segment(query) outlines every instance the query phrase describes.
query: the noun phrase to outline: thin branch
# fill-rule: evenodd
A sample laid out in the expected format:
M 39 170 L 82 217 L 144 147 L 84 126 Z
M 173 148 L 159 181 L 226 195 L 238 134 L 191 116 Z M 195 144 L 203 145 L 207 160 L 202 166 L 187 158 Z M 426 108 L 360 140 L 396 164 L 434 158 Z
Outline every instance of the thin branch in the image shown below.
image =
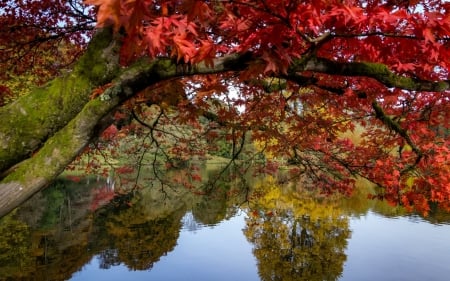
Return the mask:
M 416 40 L 425 40 L 425 37 L 422 36 L 410 35 L 401 34 L 389 33 L 378 31 L 372 31 L 374 32 L 370 32 L 355 34 L 338 34 L 340 33 L 331 34 L 330 37 L 335 38 L 353 38 L 366 37 L 377 36 L 389 38 L 398 38 Z M 450 39 L 450 38 L 436 38 L 437 41 L 449 41 Z
M 411 165 L 409 165 L 402 170 L 400 174 L 404 174 L 412 170 L 420 161 L 423 156 L 423 152 L 416 145 L 412 140 L 409 134 L 406 129 L 402 128 L 400 124 L 388 116 L 386 114 L 375 99 L 372 103 L 372 108 L 374 109 L 376 118 L 378 119 L 391 130 L 392 130 L 402 137 L 411 148 L 416 155 L 417 156 L 415 162 Z

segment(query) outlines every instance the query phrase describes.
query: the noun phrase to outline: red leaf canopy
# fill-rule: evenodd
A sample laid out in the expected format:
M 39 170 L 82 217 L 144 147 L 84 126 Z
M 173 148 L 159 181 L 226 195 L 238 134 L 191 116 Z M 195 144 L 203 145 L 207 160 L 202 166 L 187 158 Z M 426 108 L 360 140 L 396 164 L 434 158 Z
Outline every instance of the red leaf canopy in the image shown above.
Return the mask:
M 179 107 L 187 113 L 210 107 L 206 100 L 213 97 L 226 102 L 228 107 L 215 110 L 219 119 L 233 130 L 252 131 L 253 141 L 261 143 L 268 154 L 288 158 L 298 165 L 300 173 L 309 171 L 314 181 L 320 181 L 324 193 L 333 190 L 349 191 L 351 176 L 357 175 L 370 179 L 380 190 L 379 197 L 427 212 L 430 200 L 450 209 L 449 103 L 450 57 L 450 2 L 437 0 L 408 1 L 372 0 L 367 1 L 347 0 L 241 0 L 237 1 L 163 0 L 85 0 L 86 4 L 95 5 L 98 27 L 111 26 L 122 39 L 121 62 L 126 66 L 143 57 L 170 57 L 180 64 L 190 66 L 203 63 L 212 69 L 216 58 L 237 54 L 250 58 L 242 65 L 233 66 L 235 71 L 200 77 L 195 76 L 184 78 L 183 85 L 197 108 Z M 74 1 L 2 1 L 0 8 L 2 15 L 0 25 L 7 27 L 0 34 L 0 65 L 5 66 L 12 56 L 21 62 L 17 67 L 29 67 L 33 57 L 23 42 L 49 42 L 43 39 L 66 38 L 68 43 L 85 42 L 90 29 L 93 11 Z M 180 121 L 193 120 L 180 113 Z M 245 135 L 234 133 L 230 138 L 236 138 Z

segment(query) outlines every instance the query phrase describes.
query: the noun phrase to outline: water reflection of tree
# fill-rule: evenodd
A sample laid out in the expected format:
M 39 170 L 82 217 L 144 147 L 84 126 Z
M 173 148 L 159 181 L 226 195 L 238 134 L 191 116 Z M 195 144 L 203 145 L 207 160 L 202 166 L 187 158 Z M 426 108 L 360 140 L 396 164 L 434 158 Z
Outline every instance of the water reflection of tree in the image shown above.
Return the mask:
M 25 203 L 22 207 L 0 220 L 0 256 L 0 280 L 67 280 L 72 274 L 80 269 L 91 257 L 86 248 L 89 225 L 88 209 L 89 197 L 89 188 L 84 184 L 75 185 L 65 181 L 57 181 L 53 186 L 38 194 Z
M 133 270 L 148 269 L 163 255 L 172 250 L 175 246 L 181 224 L 180 219 L 185 211 L 178 204 L 164 210 L 164 215 L 159 214 L 149 214 L 149 210 L 155 209 L 155 205 L 144 209 L 138 201 L 131 207 L 115 210 L 111 208 L 104 208 L 93 214 L 89 212 L 92 198 L 91 190 L 101 183 L 88 186 L 84 183 L 75 184 L 67 181 L 58 181 L 55 185 L 38 194 L 16 211 L 0 220 L 0 280 L 67 280 L 95 255 L 99 254 L 102 268 L 106 268 L 123 263 Z
M 353 192 L 351 197 L 342 197 L 339 202 L 339 207 L 347 214 L 355 217 L 364 216 L 370 211 L 388 218 L 403 217 L 408 217 L 412 220 L 426 221 L 432 224 L 450 224 L 450 212 L 446 211 L 438 207 L 437 203 L 430 202 L 430 210 L 427 217 L 422 214 L 412 213 L 407 211 L 403 206 L 389 204 L 386 200 L 368 199 L 368 194 L 374 194 L 376 189 L 374 184 L 360 178 L 356 181 L 356 187 Z
M 223 167 L 219 166 L 214 169 L 206 169 L 202 176 L 207 180 L 202 186 L 203 192 L 203 196 L 197 198 L 199 199 L 192 208 L 192 213 L 196 221 L 205 225 L 214 225 L 224 220 L 234 216 L 238 210 L 238 204 L 239 205 L 247 200 L 247 195 L 250 188 L 248 181 L 245 176 L 240 170 L 242 167 L 235 164 L 231 164 L 228 166 Z
M 94 191 L 103 183 L 94 181 L 89 187 L 84 181 L 77 184 L 71 181 L 59 181 L 53 186 L 38 194 L 21 207 L 16 213 L 0 220 L 0 280 L 7 278 L 33 278 L 33 280 L 67 280 L 95 255 L 99 256 L 101 268 L 107 268 L 124 263 L 131 270 L 149 269 L 163 256 L 174 249 L 182 224 L 182 218 L 186 211 L 195 209 L 196 219 L 206 224 L 215 224 L 234 213 L 232 198 L 236 198 L 232 191 L 233 185 L 222 186 L 218 184 L 205 195 L 201 195 L 204 191 L 201 186 L 194 189 L 188 189 L 184 187 L 148 188 L 136 192 L 136 196 L 126 196 L 118 198 L 118 202 L 99 209 L 94 213 L 90 213 Z M 118 204 L 123 208 L 115 208 Z
M 348 220 L 342 214 L 365 214 L 369 209 L 387 215 L 399 215 L 380 202 L 367 200 L 366 193 L 357 194 L 354 199 L 337 204 L 329 198 L 322 198 L 320 202 L 307 195 L 279 186 L 269 176 L 259 183 L 256 177 L 245 179 L 222 173 L 223 177 L 205 189 L 201 184 L 193 189 L 175 186 L 166 189 L 146 188 L 135 193 L 139 196 L 120 197 L 122 208 L 102 207 L 92 214 L 89 207 L 93 199 L 92 191 L 100 184 L 89 186 L 84 182 L 76 184 L 64 180 L 34 197 L 13 214 L 0 219 L 0 280 L 67 280 L 94 256 L 98 255 L 101 267 L 106 269 L 123 263 L 131 270 L 151 269 L 161 257 L 174 249 L 182 225 L 186 226 L 191 222 L 194 231 L 197 224 L 215 224 L 234 215 L 243 202 L 249 199 L 247 225 L 244 231 L 249 241 L 254 244 L 254 253 L 258 261 L 258 267 L 262 280 L 336 280 L 340 275 L 346 258 L 344 252 L 349 235 Z M 433 210 L 429 219 L 437 223 L 450 221 L 449 214 Z M 213 178 L 215 174 L 208 174 L 205 178 Z M 183 216 L 189 210 L 191 217 Z
M 14 219 L 13 215 L 10 215 L 3 218 L 0 222 L 0 231 L 1 235 L 0 242 L 0 280 L 10 276 L 16 276 L 17 278 L 26 276 L 30 269 L 33 268 L 34 259 L 30 254 L 31 243 L 30 234 L 30 229 L 26 224 L 19 220 Z M 18 267 L 23 270 L 18 271 Z
M 151 269 L 155 262 L 159 261 L 160 257 L 173 250 L 176 244 L 181 226 L 181 221 L 184 211 L 179 211 L 171 214 L 166 217 L 150 220 L 146 220 L 144 214 L 140 223 L 135 223 L 140 219 L 135 217 L 131 221 L 128 216 L 131 212 L 118 213 L 105 219 L 103 223 L 99 223 L 107 229 L 102 236 L 107 244 L 99 254 L 101 268 L 109 268 L 122 262 L 129 268 L 133 270 L 144 270 Z M 139 216 L 139 212 L 135 212 L 135 216 Z
M 345 251 L 350 232 L 347 218 L 335 207 L 330 202 L 320 203 L 311 198 L 300 198 L 291 192 L 284 192 L 269 179 L 256 187 L 244 232 L 250 242 L 254 244 L 254 254 L 258 261 L 258 270 L 262 280 L 336 280 L 341 276 L 346 258 Z

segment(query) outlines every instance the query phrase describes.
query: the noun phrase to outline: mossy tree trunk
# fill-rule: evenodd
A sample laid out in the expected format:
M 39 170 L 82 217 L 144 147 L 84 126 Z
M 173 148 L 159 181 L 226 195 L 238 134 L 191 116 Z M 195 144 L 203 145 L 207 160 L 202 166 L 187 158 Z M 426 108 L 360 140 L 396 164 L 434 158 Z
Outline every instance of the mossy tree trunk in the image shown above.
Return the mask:
M 46 140 L 63 127 L 79 113 L 88 100 L 92 89 L 112 80 L 119 70 L 117 50 L 111 31 L 106 29 L 100 31 L 95 35 L 87 52 L 79 60 L 73 70 L 55 79 L 43 87 L 34 89 L 33 93 L 23 97 L 11 104 L 0 108 L 0 155 L 0 174 L 14 165 L 29 157 L 44 144 Z

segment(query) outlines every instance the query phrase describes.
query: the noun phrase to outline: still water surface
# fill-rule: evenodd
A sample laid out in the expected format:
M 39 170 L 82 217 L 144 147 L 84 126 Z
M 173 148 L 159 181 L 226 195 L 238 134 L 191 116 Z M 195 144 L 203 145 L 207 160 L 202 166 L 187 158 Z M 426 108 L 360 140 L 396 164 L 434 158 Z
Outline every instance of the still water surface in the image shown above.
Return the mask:
M 308 194 L 281 187 L 270 177 L 251 183 L 251 188 L 229 183 L 202 195 L 189 189 L 169 189 L 147 188 L 134 196 L 110 197 L 110 192 L 102 182 L 83 180 L 77 183 L 63 179 L 52 187 L 37 195 L 13 213 L 0 221 L 0 280 L 262 280 L 450 280 L 450 215 L 436 210 L 427 218 L 409 214 L 400 208 L 389 207 L 382 202 L 369 201 L 357 194 L 351 199 L 317 199 Z

